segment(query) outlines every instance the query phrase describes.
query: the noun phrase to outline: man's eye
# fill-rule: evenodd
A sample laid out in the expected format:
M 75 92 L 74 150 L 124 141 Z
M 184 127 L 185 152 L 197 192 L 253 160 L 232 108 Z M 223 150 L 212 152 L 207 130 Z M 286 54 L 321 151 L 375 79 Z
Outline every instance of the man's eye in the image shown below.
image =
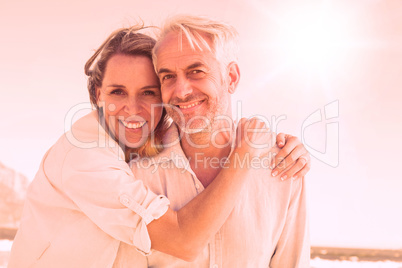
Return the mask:
M 169 75 L 171 74 L 167 75 L 166 75 L 162 77 L 162 81 L 165 80 L 167 80 L 173 78 L 173 75 Z
M 195 70 L 191 70 L 189 73 L 189 77 L 196 78 L 202 78 L 205 73 L 204 72 L 204 71 L 197 69 Z

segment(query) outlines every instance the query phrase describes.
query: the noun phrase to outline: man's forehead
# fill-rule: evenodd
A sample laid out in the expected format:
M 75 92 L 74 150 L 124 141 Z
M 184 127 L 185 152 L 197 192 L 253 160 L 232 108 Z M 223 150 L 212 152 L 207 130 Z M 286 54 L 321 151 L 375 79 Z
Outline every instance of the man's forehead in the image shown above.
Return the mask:
M 178 57 L 164 58 L 167 60 L 161 60 L 160 63 L 158 62 L 157 70 L 157 74 L 159 74 L 169 72 L 176 72 L 180 70 L 184 70 L 183 71 L 196 68 L 205 68 L 210 69 L 211 66 L 201 57 L 194 56 L 188 55 L 186 55 L 182 57 Z
M 202 46 L 202 50 L 195 45 L 193 49 L 185 36 L 181 37 L 180 33 L 174 32 L 168 34 L 163 40 L 160 45 L 156 54 L 157 60 L 156 64 L 157 74 L 174 71 L 178 69 L 183 69 L 195 68 L 194 66 L 200 67 L 202 66 L 210 68 L 211 63 L 215 63 L 215 61 L 210 61 L 216 58 L 207 48 L 203 47 Z
M 197 34 L 197 37 L 193 36 L 194 37 L 190 39 L 184 32 L 180 31 L 174 31 L 167 34 L 160 42 L 158 50 L 157 55 L 168 52 L 190 52 L 190 51 L 195 53 L 200 52 L 210 52 L 212 48 L 212 42 L 210 38 L 206 34 L 200 33 Z

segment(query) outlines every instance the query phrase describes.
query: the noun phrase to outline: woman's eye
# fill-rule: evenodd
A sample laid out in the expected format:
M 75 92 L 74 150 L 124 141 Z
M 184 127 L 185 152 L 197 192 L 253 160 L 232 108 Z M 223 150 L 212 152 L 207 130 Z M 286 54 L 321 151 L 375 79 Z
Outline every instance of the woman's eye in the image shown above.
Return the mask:
M 147 90 L 146 92 L 145 90 L 143 94 L 146 95 L 155 95 L 155 92 L 150 90 Z
M 119 89 L 116 89 L 110 92 L 112 93 L 110 94 L 115 95 L 123 95 L 125 92 L 123 90 Z

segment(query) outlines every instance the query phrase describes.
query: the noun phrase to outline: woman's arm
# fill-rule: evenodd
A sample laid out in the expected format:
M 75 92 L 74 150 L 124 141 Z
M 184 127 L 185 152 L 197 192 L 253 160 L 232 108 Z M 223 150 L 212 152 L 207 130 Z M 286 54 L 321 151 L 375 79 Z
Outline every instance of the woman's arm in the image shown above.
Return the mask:
M 239 124 L 237 136 L 237 145 L 230 157 L 227 165 L 204 191 L 197 196 L 185 206 L 176 212 L 170 209 L 162 216 L 158 219 L 153 221 L 147 225 L 148 230 L 151 240 L 152 248 L 180 258 L 189 261 L 194 260 L 207 244 L 209 240 L 219 229 L 224 223 L 231 212 L 238 197 L 244 183 L 252 169 L 243 168 L 235 164 L 235 156 L 242 158 L 248 153 L 250 158 L 266 154 L 272 146 L 264 149 L 251 148 L 250 141 L 254 144 L 272 144 L 272 133 L 267 131 L 263 132 L 249 132 L 247 143 L 244 136 L 239 130 L 247 131 L 247 128 L 254 129 L 261 129 L 265 127 L 263 122 L 256 119 L 252 119 L 248 120 L 246 128 L 246 120 L 242 119 Z

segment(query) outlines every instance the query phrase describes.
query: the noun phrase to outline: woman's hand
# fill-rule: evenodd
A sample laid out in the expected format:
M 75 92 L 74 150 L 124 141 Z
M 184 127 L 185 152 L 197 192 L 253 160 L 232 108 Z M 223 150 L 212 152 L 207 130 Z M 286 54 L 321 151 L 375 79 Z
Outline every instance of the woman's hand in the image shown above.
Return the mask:
M 310 169 L 311 163 L 311 159 L 309 153 L 301 142 L 297 137 L 282 133 L 277 135 L 276 140 L 278 147 L 282 149 L 279 152 L 275 157 L 274 162 L 274 167 L 272 171 L 272 176 L 280 175 L 282 180 L 284 180 L 292 177 L 296 179 L 304 177 Z
M 253 169 L 242 165 L 237 164 L 236 158 L 243 157 L 242 160 L 255 160 L 257 157 L 262 158 L 270 153 L 276 142 L 276 136 L 268 129 L 263 121 L 256 118 L 249 119 L 241 119 L 237 128 L 236 141 L 236 146 L 233 152 L 227 160 L 227 164 L 204 190 L 177 212 L 169 208 L 167 212 L 159 218 L 150 222 L 147 226 L 153 249 L 169 254 L 187 261 L 192 261 L 204 250 L 211 238 L 221 227 L 229 216 L 241 193 L 242 188 L 246 181 L 253 176 Z
M 237 127 L 236 142 L 236 146 L 234 149 L 234 153 L 247 154 L 251 157 L 262 157 L 267 155 L 271 150 L 275 143 L 276 134 L 272 132 L 266 125 L 263 121 L 257 118 L 249 118 L 251 119 L 242 118 L 239 122 Z

